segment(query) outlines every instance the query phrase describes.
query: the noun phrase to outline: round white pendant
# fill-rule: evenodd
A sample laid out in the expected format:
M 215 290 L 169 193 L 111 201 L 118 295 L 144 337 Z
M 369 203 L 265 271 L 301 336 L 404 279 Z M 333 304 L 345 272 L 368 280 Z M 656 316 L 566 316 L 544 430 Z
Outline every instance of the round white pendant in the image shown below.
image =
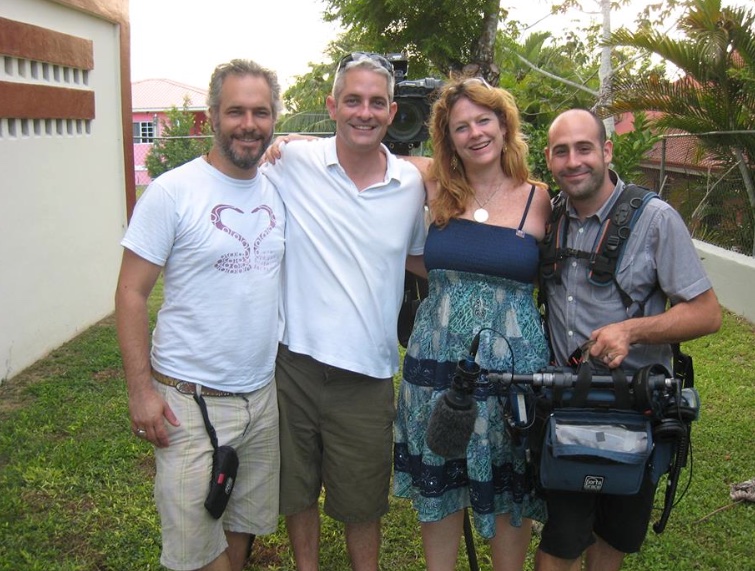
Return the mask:
M 483 208 L 479 208 L 473 212 L 473 216 L 474 220 L 478 222 L 483 223 L 487 221 L 489 217 L 489 214 L 487 210 Z

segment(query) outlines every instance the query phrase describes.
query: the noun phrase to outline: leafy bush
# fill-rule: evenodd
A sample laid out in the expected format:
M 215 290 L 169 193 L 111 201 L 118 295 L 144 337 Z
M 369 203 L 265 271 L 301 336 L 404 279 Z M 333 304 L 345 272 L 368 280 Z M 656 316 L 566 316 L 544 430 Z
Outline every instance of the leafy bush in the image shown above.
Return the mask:
M 639 167 L 645 156 L 662 137 L 652 132 L 646 115 L 642 110 L 634 113 L 634 129 L 624 134 L 612 136 L 613 146 L 613 168 L 624 181 L 640 184 L 647 184 L 644 173 Z
M 200 135 L 196 134 L 194 114 L 188 109 L 188 100 L 185 99 L 182 110 L 174 106 L 167 112 L 167 120 L 161 122 L 161 137 L 155 138 L 153 144 L 148 153 L 145 162 L 149 175 L 152 179 L 197 157 L 208 152 L 212 144 L 211 129 L 209 122 L 202 122 L 199 128 Z

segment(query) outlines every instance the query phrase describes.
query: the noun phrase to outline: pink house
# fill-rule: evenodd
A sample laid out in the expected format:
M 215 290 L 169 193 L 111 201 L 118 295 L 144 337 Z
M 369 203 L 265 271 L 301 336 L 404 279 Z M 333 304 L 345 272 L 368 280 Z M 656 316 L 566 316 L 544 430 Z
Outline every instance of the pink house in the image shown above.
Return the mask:
M 132 115 L 134 151 L 135 181 L 137 186 L 147 185 L 151 180 L 146 169 L 145 162 L 147 154 L 155 138 L 160 138 L 162 125 L 166 120 L 166 113 L 172 107 L 183 108 L 186 100 L 187 107 L 195 115 L 195 133 L 200 135 L 200 126 L 206 119 L 206 106 L 207 90 L 166 79 L 149 79 L 140 81 L 132 82 Z

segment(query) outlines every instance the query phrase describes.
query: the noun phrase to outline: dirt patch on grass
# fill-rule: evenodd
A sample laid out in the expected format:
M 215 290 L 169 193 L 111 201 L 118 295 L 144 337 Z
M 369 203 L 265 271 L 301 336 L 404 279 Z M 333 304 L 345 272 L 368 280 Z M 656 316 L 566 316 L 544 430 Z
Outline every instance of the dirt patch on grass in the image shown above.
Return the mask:
M 0 419 L 5 419 L 18 409 L 22 408 L 30 403 L 35 399 L 34 395 L 29 393 L 28 388 L 40 382 L 48 379 L 61 373 L 60 369 L 56 366 L 51 366 L 46 364 L 42 366 L 35 365 L 9 380 L 4 381 L 0 387 Z
M 75 337 L 9 380 L 4 380 L 0 386 L 0 420 L 6 419 L 13 413 L 32 402 L 35 396 L 28 391 L 29 387 L 46 380 L 61 376 L 65 373 L 65 367 L 59 361 L 62 357 L 82 351 L 79 344 L 75 343 L 79 337 L 86 334 L 94 329 L 115 328 L 115 315 L 109 315 Z M 95 373 L 95 380 L 104 382 L 119 377 L 122 373 L 121 369 L 109 368 Z
M 98 382 L 105 383 L 113 381 L 123 381 L 124 378 L 123 373 L 123 369 L 119 367 L 120 368 L 109 368 L 98 371 L 93 374 L 93 379 Z M 124 385 L 125 387 L 125 380 Z
M 148 479 L 153 480 L 156 474 L 156 470 L 155 461 L 153 454 L 146 454 L 138 461 L 137 468 L 139 472 L 144 474 Z
M 283 562 L 283 557 L 288 548 L 279 544 L 271 544 L 263 543 L 258 537 L 254 543 L 250 559 L 244 569 L 246 570 L 261 569 L 279 569 Z

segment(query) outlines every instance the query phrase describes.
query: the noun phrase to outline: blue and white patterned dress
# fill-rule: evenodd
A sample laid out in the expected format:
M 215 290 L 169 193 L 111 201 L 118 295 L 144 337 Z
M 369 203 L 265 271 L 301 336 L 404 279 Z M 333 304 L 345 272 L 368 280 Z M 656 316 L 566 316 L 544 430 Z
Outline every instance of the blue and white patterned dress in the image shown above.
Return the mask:
M 476 359 L 482 368 L 494 372 L 533 373 L 548 365 L 549 351 L 533 296 L 533 283 L 538 267 L 537 240 L 521 231 L 527 214 L 525 210 L 519 229 L 505 228 L 453 218 L 445 228 L 430 227 L 425 249 L 425 263 L 429 271 L 429 295 L 419 306 L 413 331 L 407 348 L 398 400 L 394 456 L 394 494 L 399 497 L 411 498 L 421 523 L 436 521 L 471 505 L 476 530 L 486 539 L 495 536 L 495 515 L 509 513 L 512 525 L 519 526 L 523 517 L 544 521 L 546 513 L 544 501 L 535 493 L 534 482 L 528 476 L 522 450 L 512 445 L 503 414 L 504 395 L 498 395 L 496 389 L 478 388 L 475 392 L 477 419 L 465 458 L 445 459 L 429 450 L 424 439 L 430 415 L 437 401 L 451 384 L 457 362 L 468 354 L 475 334 L 486 327 L 497 332 L 483 331 Z

